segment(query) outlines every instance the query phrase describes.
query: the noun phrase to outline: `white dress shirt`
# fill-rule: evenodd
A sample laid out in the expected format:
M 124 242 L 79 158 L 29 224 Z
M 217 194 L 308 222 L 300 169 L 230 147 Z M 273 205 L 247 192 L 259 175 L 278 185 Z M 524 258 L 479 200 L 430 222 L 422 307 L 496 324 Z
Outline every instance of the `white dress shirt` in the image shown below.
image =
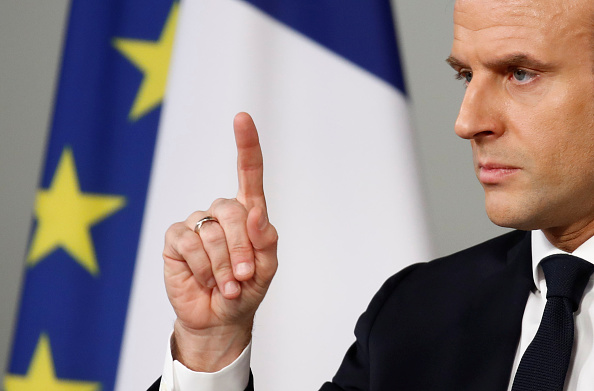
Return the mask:
M 235 361 L 219 371 L 212 373 L 194 372 L 186 367 L 177 360 L 173 360 L 169 343 L 168 347 L 159 391 L 182 391 L 186 390 L 207 391 L 243 391 L 249 382 L 251 347 L 251 341 L 241 354 Z
M 171 351 L 168 347 L 160 391 L 185 391 L 189 390 L 210 391 L 243 391 L 247 385 L 249 380 L 251 342 L 237 360 L 219 372 L 213 373 L 205 373 L 193 372 L 185 367 L 179 362 L 172 359 Z M 594 389 L 594 289 L 594 274 L 586 287 L 580 307 L 575 314 L 575 327 L 574 346 L 565 385 L 565 391 L 582 391 Z M 536 334 L 545 307 L 547 287 L 542 270 L 539 264 L 541 260 L 547 256 L 555 254 L 568 254 L 552 245 L 541 231 L 532 231 L 532 265 L 534 282 L 537 289 L 530 293 L 523 316 L 521 336 L 513 366 L 512 373 L 508 390 L 511 390 L 514 377 L 522 355 Z M 594 236 L 572 253 L 594 264 Z
M 594 389 L 594 354 L 593 350 L 594 310 L 594 274 L 587 285 L 579 308 L 574 314 L 575 320 L 574 345 L 565 384 L 565 391 L 582 391 Z M 523 316 L 521 336 L 513 366 L 512 373 L 508 390 L 511 390 L 516 371 L 522 356 L 536 334 L 543 314 L 546 301 L 547 286 L 540 263 L 542 259 L 550 255 L 567 253 L 554 247 L 546 238 L 542 231 L 532 231 L 532 264 L 533 276 L 536 290 L 531 292 L 527 301 L 526 308 Z M 594 264 L 594 236 L 578 248 L 572 254 Z

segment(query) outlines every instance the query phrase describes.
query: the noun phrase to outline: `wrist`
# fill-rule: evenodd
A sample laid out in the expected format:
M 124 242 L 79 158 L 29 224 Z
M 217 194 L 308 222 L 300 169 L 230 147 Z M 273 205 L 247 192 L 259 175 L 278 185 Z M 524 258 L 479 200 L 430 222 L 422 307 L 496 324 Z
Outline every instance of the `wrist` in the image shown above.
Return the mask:
M 228 325 L 230 326 L 220 326 L 198 331 L 189 329 L 176 319 L 174 327 L 174 331 L 171 338 L 171 351 L 173 359 L 180 362 L 189 369 L 196 372 L 216 372 L 224 368 L 236 360 L 248 345 L 251 339 L 252 322 L 248 325 L 244 326 Z

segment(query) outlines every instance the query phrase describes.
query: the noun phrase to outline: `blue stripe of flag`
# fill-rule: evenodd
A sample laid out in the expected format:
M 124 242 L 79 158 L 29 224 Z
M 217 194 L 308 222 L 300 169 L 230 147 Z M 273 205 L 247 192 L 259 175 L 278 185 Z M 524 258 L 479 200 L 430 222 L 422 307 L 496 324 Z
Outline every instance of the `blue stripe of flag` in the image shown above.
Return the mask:
M 402 93 L 406 93 L 398 48 L 390 0 L 243 0 L 262 10 L 278 20 L 340 55 L 399 89 Z

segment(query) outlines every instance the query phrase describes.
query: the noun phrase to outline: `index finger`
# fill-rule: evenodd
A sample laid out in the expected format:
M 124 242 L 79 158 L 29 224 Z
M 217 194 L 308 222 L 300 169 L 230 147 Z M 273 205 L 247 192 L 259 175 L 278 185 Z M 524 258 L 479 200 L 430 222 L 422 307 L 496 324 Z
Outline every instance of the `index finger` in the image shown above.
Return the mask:
M 265 208 L 265 200 L 263 186 L 263 158 L 256 127 L 250 115 L 246 113 L 240 113 L 235 116 L 234 123 L 234 129 L 238 155 L 237 160 L 237 165 L 239 188 L 237 196 L 237 200 L 243 204 L 248 211 L 254 206 L 259 206 Z

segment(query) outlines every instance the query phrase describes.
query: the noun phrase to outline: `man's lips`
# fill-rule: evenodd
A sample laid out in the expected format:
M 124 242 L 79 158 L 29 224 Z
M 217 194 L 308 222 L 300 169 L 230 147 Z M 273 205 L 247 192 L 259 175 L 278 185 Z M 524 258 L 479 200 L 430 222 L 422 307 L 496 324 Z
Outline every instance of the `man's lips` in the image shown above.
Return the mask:
M 497 184 L 501 183 L 508 178 L 513 175 L 517 173 L 520 169 L 517 167 L 503 164 L 491 163 L 485 163 L 483 164 L 479 163 L 478 169 L 479 167 L 478 177 L 479 181 L 483 184 Z

